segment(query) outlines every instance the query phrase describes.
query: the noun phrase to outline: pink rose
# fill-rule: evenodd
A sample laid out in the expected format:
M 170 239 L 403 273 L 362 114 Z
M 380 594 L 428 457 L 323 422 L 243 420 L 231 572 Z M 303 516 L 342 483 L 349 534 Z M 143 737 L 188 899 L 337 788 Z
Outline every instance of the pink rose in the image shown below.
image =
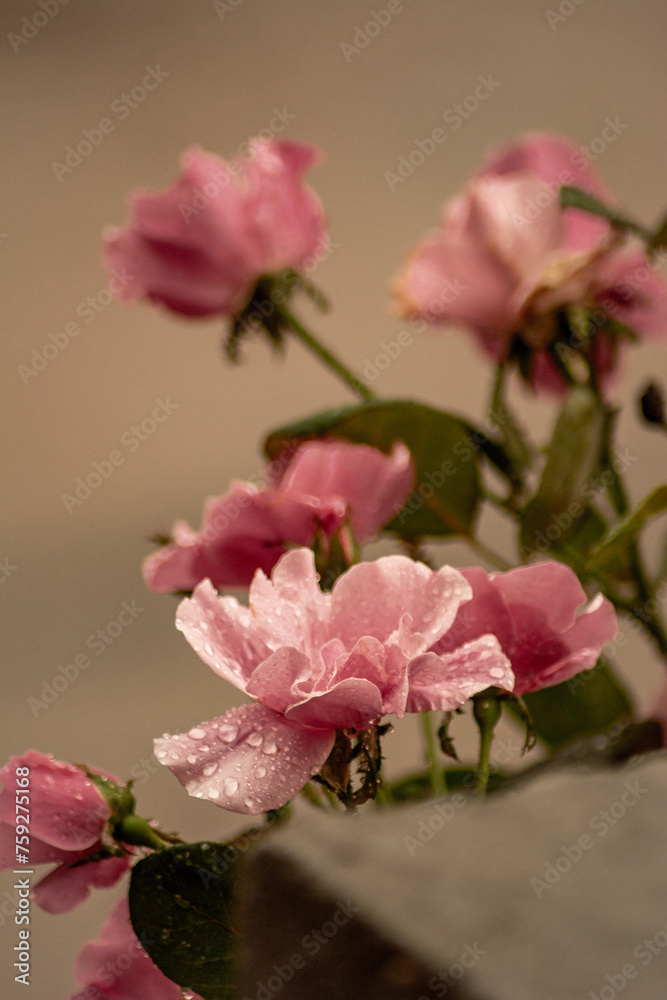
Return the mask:
M 400 314 L 438 323 L 459 323 L 471 329 L 486 352 L 497 362 L 507 358 L 516 334 L 532 352 L 529 378 L 534 386 L 563 392 L 565 384 L 545 349 L 557 333 L 553 314 L 563 306 L 586 305 L 595 309 L 594 320 L 599 327 L 611 318 L 628 326 L 640 335 L 663 334 L 667 328 L 667 288 L 651 269 L 645 251 L 637 244 L 619 247 L 607 222 L 582 211 L 560 208 L 559 193 L 561 185 L 577 186 L 608 203 L 614 201 L 589 163 L 570 141 L 555 135 L 535 133 L 494 153 L 483 165 L 464 190 L 444 206 L 441 227 L 421 240 L 395 285 Z M 611 342 L 603 330 L 595 333 L 590 359 L 603 382 L 617 366 L 618 341 Z
M 270 487 L 259 488 L 250 483 L 235 482 L 226 495 L 208 500 L 204 509 L 202 529 L 198 534 L 182 521 L 173 527 L 173 543 L 151 555 L 144 561 L 144 577 L 149 588 L 157 592 L 190 590 L 205 577 L 217 587 L 248 586 L 258 568 L 268 574 L 289 546 L 310 546 L 320 530 L 328 540 L 348 521 L 355 540 L 360 544 L 374 536 L 404 504 L 414 483 L 414 464 L 409 451 L 402 442 L 395 443 L 390 455 L 385 455 L 377 449 L 340 440 L 309 441 L 301 445 L 283 470 L 272 476 Z
M 574 572 L 564 564 L 549 561 L 489 575 L 477 567 L 460 571 L 473 589 L 472 600 L 462 606 L 450 631 L 432 647 L 436 654 L 448 653 L 458 645 L 472 641 L 485 632 L 493 632 L 510 661 L 515 678 L 513 693 L 518 696 L 560 683 L 580 672 L 594 667 L 604 644 L 613 640 L 618 631 L 615 611 L 610 601 L 598 594 L 583 612 L 577 615 L 577 611 L 586 600 L 586 596 Z
M 451 628 L 460 604 L 471 596 L 471 588 L 457 571 L 447 566 L 436 572 L 401 555 L 355 565 L 337 579 L 329 595 L 319 590 L 312 551 L 303 548 L 289 552 L 275 565 L 271 581 L 259 570 L 250 588 L 250 609 L 230 597 L 219 598 L 206 580 L 179 607 L 176 624 L 199 655 L 216 673 L 256 700 L 177 736 L 166 735 L 155 741 L 156 758 L 171 769 L 190 794 L 234 811 L 254 814 L 282 806 L 320 771 L 334 745 L 336 729 L 368 729 L 387 714 L 423 711 L 425 707 L 452 710 L 491 684 L 511 689 L 514 677 L 495 637 L 487 634 L 437 657 L 427 651 Z
M 103 848 L 102 837 L 111 814 L 109 806 L 95 785 L 79 767 L 58 761 L 51 757 L 30 749 L 24 756 L 13 756 L 0 772 L 2 787 L 0 794 L 0 869 L 17 868 L 17 841 L 28 856 L 30 866 L 51 862 L 60 863 L 34 887 L 33 896 L 39 907 L 51 913 L 67 913 L 85 900 L 91 887 L 102 888 L 115 884 L 129 867 L 129 858 L 109 855 L 100 859 L 78 863 L 95 855 Z M 28 825 L 29 843 L 22 842 L 18 824 Z M 119 780 L 100 771 L 96 772 L 113 781 Z M 25 819 L 27 809 L 29 824 Z
M 111 228 L 105 233 L 103 255 L 106 266 L 115 277 L 118 297 L 126 301 L 144 298 L 187 316 L 235 315 L 247 304 L 260 277 L 288 268 L 300 268 L 326 241 L 323 207 L 316 195 L 303 182 L 303 175 L 320 161 L 320 153 L 314 146 L 292 141 L 255 141 L 251 142 L 249 158 L 229 163 L 194 146 L 184 154 L 182 174 L 171 188 L 160 194 L 136 192 L 131 199 L 131 222 L 123 229 Z
M 184 994 L 179 986 L 162 973 L 145 952 L 131 925 L 128 901 L 126 896 L 116 903 L 96 940 L 85 945 L 77 956 L 74 979 L 81 988 L 69 1000 L 176 1000 L 182 1000 Z M 202 1000 L 197 995 L 187 993 L 194 1000 Z

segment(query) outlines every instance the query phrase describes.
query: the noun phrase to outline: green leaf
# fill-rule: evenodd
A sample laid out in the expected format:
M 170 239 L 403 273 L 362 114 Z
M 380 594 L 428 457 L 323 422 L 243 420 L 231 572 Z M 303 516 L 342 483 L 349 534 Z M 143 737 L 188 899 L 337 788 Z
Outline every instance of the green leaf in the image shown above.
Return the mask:
M 576 739 L 591 736 L 608 731 L 614 724 L 631 716 L 632 712 L 630 698 L 607 666 L 599 662 L 595 668 L 576 675 L 566 682 L 535 692 L 524 695 L 523 699 L 531 715 L 537 736 L 552 749 L 557 749 Z M 514 711 L 510 702 L 510 711 Z
M 194 843 L 158 851 L 136 864 L 132 871 L 129 896 L 130 912 L 133 927 L 147 953 L 164 974 L 184 988 L 196 992 L 207 1000 L 231 1000 L 235 995 L 232 982 L 232 965 L 238 934 L 234 927 L 233 899 L 236 851 L 228 844 Z
M 635 510 L 616 525 L 596 548 L 590 553 L 586 568 L 593 570 L 602 567 L 614 557 L 623 554 L 635 539 L 648 520 L 657 515 L 667 510 L 667 484 L 654 490 L 639 504 Z
M 644 228 L 627 217 L 608 206 L 584 190 L 570 186 L 563 186 L 560 190 L 560 203 L 562 208 L 575 208 L 603 218 L 619 229 L 634 233 L 644 239 L 651 239 Z
M 476 432 L 465 422 L 449 414 L 412 401 L 399 400 L 371 402 L 343 409 L 326 411 L 271 432 L 265 441 L 265 453 L 273 460 L 286 448 L 293 450 L 298 441 L 326 436 L 341 437 L 355 442 L 371 444 L 388 454 L 395 440 L 402 440 L 412 452 L 416 466 L 416 487 L 402 510 L 385 529 L 410 539 L 426 536 L 469 535 L 474 521 L 480 494 L 477 457 L 481 444 Z
M 582 528 L 582 518 L 595 481 L 594 474 L 600 467 L 606 435 L 608 416 L 604 405 L 592 389 L 577 385 L 570 390 L 556 423 L 545 466 L 537 492 L 526 506 L 521 527 L 520 542 L 523 554 L 539 553 L 543 554 L 551 549 L 557 550 L 567 545 Z

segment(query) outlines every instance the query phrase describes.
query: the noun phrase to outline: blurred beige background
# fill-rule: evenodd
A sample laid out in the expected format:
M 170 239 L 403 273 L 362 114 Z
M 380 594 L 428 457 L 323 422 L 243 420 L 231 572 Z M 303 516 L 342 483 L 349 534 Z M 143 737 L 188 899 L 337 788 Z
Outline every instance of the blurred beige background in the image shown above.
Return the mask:
M 598 167 L 625 207 L 650 224 L 667 202 L 664 118 L 666 6 L 654 0 L 567 1 L 403 0 L 382 30 L 357 52 L 345 47 L 387 3 L 247 0 L 152 0 L 99 3 L 71 0 L 52 13 L 57 0 L 6 0 L 1 7 L 5 130 L 9 147 L 0 250 L 9 303 L 3 392 L 6 457 L 3 597 L 7 628 L 2 759 L 32 748 L 136 778 L 140 811 L 190 839 L 221 838 L 242 825 L 238 818 L 188 797 L 171 775 L 151 761 L 152 739 L 222 713 L 242 699 L 203 666 L 173 627 L 176 600 L 145 593 L 139 570 L 151 534 L 181 516 L 198 526 L 203 498 L 259 471 L 264 430 L 321 408 L 354 402 L 348 391 L 292 342 L 281 361 L 261 341 L 248 343 L 237 369 L 222 360 L 219 322 L 185 322 L 150 309 L 109 304 L 98 253 L 102 228 L 125 221 L 127 195 L 136 186 L 163 188 L 177 175 L 180 152 L 193 142 L 229 158 L 279 113 L 289 122 L 282 134 L 320 144 L 327 161 L 309 177 L 327 207 L 334 250 L 314 276 L 335 307 L 318 325 L 322 337 L 358 371 L 404 328 L 388 315 L 389 281 L 422 231 L 435 224 L 442 201 L 459 189 L 490 143 L 506 141 L 528 129 L 555 129 L 590 147 L 610 118 L 625 126 L 597 158 Z M 450 332 L 417 337 L 373 384 L 379 394 L 419 399 L 478 420 L 483 414 L 492 372 L 465 337 Z M 54 918 L 33 909 L 31 1000 L 52 1000 L 73 992 L 72 961 L 82 942 L 96 934 L 116 894 L 102 891 L 72 915 Z M 634 352 L 621 391 L 620 441 L 636 457 L 628 485 L 638 499 L 664 474 L 664 439 L 639 425 L 634 400 L 648 377 L 665 370 L 665 347 L 656 345 Z M 473 93 L 481 77 L 497 82 L 493 92 L 407 180 L 391 190 L 384 175 L 438 126 L 446 111 Z M 152 412 L 159 398 L 178 407 L 84 503 L 67 512 L 62 498 Z M 646 645 L 632 639 L 620 664 L 643 705 L 649 703 L 661 668 Z M 1 880 L 0 962 L 9 973 L 3 996 L 20 996 L 10 970 L 15 939 L 10 873 Z M 106 116 L 115 127 L 72 172 L 58 176 L 52 165 Z M 405 773 L 420 760 L 409 719 L 388 743 L 390 775 Z M 92 662 L 47 708 L 31 710 L 46 684 L 83 652 Z M 20 369 L 74 321 L 82 330 L 26 384 Z M 135 621 L 97 655 L 88 639 L 118 617 L 124 601 L 142 608 Z M 518 390 L 515 402 L 526 423 L 544 438 L 556 410 Z M 150 67 L 162 81 L 125 114 L 122 95 L 139 86 Z M 510 556 L 513 548 L 499 520 L 484 521 L 485 539 Z M 478 561 L 460 545 L 448 545 L 436 555 L 459 566 Z

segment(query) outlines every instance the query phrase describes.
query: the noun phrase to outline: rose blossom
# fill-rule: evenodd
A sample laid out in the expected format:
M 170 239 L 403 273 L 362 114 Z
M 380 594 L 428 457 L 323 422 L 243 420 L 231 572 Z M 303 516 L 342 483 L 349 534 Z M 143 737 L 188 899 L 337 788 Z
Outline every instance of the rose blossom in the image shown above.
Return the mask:
M 118 296 L 125 301 L 146 298 L 187 316 L 234 315 L 246 305 L 260 276 L 290 268 L 300 268 L 326 242 L 324 214 L 319 198 L 303 182 L 303 175 L 320 161 L 320 151 L 312 145 L 291 141 L 263 141 L 255 138 L 250 144 L 250 155 L 231 164 L 194 146 L 183 155 L 182 172 L 175 184 L 163 193 L 136 192 L 131 199 L 131 220 L 124 229 L 112 228 L 105 233 L 103 255 L 108 270 L 122 274 Z
M 29 813 L 29 843 L 24 849 L 31 865 L 59 861 L 57 866 L 34 887 L 33 896 L 40 907 L 50 913 L 62 913 L 70 911 L 86 899 L 91 887 L 108 887 L 117 882 L 129 867 L 129 858 L 110 856 L 77 864 L 102 850 L 102 836 L 111 815 L 111 809 L 93 782 L 82 769 L 72 764 L 57 761 L 51 756 L 30 749 L 24 756 L 13 756 L 0 772 L 2 787 L 0 794 L 0 869 L 17 867 L 16 824 L 23 822 L 16 803 L 22 803 L 21 794 L 27 793 L 29 798 L 24 807 Z M 29 768 L 28 787 L 21 786 L 16 768 Z M 119 784 L 116 778 L 98 770 L 94 772 Z
M 205 577 L 217 587 L 247 586 L 258 568 L 268 574 L 289 545 L 311 545 L 320 530 L 329 541 L 348 519 L 355 541 L 361 544 L 375 535 L 404 504 L 414 483 L 414 464 L 408 448 L 401 442 L 395 443 L 389 456 L 372 447 L 341 440 L 309 441 L 301 445 L 282 472 L 271 477 L 271 486 L 261 489 L 250 483 L 235 482 L 225 495 L 207 500 L 204 510 L 202 528 L 198 534 L 180 520 L 173 527 L 173 543 L 149 556 L 142 567 L 148 588 L 157 592 L 190 590 Z
M 613 319 L 626 325 L 641 335 L 664 334 L 667 327 L 667 287 L 652 271 L 645 252 L 636 242 L 620 247 L 607 221 L 576 209 L 560 209 L 559 192 L 561 185 L 578 186 L 606 203 L 614 201 L 589 163 L 566 138 L 537 132 L 498 150 L 485 162 L 463 192 L 445 205 L 440 229 L 426 236 L 415 250 L 395 285 L 400 314 L 438 323 L 460 323 L 470 328 L 486 352 L 499 362 L 508 356 L 516 334 L 532 352 L 529 375 L 532 385 L 562 392 L 566 385 L 545 349 L 557 333 L 553 315 L 561 307 L 580 305 L 593 307 L 596 328 Z M 590 361 L 603 382 L 615 369 L 618 362 L 619 341 L 598 328 L 591 346 Z
M 610 602 L 599 593 L 577 617 L 577 611 L 587 598 L 575 574 L 569 567 L 553 560 L 489 575 L 477 567 L 460 571 L 473 589 L 472 600 L 462 606 L 450 631 L 433 645 L 433 653 L 442 654 L 487 632 L 494 633 L 511 663 L 515 678 L 513 693 L 518 696 L 557 684 L 595 665 L 604 644 L 613 640 L 618 631 L 615 611 Z
M 512 689 L 513 675 L 495 637 L 487 634 L 456 644 L 441 657 L 427 652 L 450 628 L 461 603 L 471 596 L 471 587 L 453 568 L 445 567 L 436 572 L 403 556 L 391 556 L 353 566 L 338 578 L 329 595 L 319 589 L 312 550 L 300 549 L 287 553 L 275 566 L 271 580 L 258 570 L 250 589 L 250 608 L 243 607 L 232 597 L 219 598 L 206 580 L 179 607 L 176 624 L 199 655 L 216 673 L 256 700 L 181 734 L 155 740 L 155 756 L 172 770 L 190 794 L 234 811 L 253 814 L 282 806 L 320 771 L 334 745 L 336 729 L 369 729 L 386 714 L 424 711 L 425 707 L 452 710 L 491 684 Z
M 79 953 L 75 966 L 75 981 L 82 987 L 69 1000 L 140 1000 L 182 1000 L 184 995 L 181 987 L 165 976 L 145 952 L 131 925 L 129 911 L 128 899 L 125 895 L 113 908 L 97 939 L 86 944 Z M 202 1000 L 196 994 L 188 993 L 192 1000 Z

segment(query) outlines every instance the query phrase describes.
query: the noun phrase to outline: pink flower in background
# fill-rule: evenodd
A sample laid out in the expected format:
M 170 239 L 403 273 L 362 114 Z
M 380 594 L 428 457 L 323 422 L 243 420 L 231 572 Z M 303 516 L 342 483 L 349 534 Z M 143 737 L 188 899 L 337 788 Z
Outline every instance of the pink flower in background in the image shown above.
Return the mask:
M 477 567 L 460 571 L 473 588 L 473 599 L 462 606 L 451 630 L 432 647 L 436 654 L 446 653 L 462 643 L 471 641 L 483 633 L 491 632 L 497 637 L 504 652 L 510 660 L 515 677 L 514 695 L 521 695 L 560 683 L 580 672 L 594 667 L 604 644 L 613 640 L 618 631 L 615 611 L 610 601 L 598 594 L 581 614 L 576 614 L 587 597 L 574 572 L 564 564 L 548 561 L 489 575 Z
M 619 247 L 607 222 L 582 211 L 559 208 L 559 190 L 562 185 L 579 187 L 608 203 L 614 201 L 587 159 L 567 138 L 537 132 L 498 150 L 483 165 L 464 190 L 444 206 L 441 227 L 421 240 L 395 285 L 399 313 L 434 323 L 459 323 L 471 329 L 486 352 L 498 362 L 508 357 L 516 333 L 533 352 L 530 380 L 534 386 L 562 391 L 566 386 L 544 349 L 556 334 L 553 312 L 568 305 L 587 305 L 597 309 L 601 326 L 608 318 L 623 323 L 642 336 L 667 332 L 667 288 L 652 270 L 641 246 Z M 617 350 L 600 331 L 593 342 L 591 359 L 603 380 L 617 367 Z
M 138 192 L 132 196 L 130 222 L 124 229 L 112 228 L 105 233 L 103 257 L 109 271 L 121 273 L 127 278 L 118 293 L 123 300 L 147 299 L 187 316 L 234 315 L 246 305 L 260 276 L 290 268 L 299 269 L 326 241 L 324 212 L 318 197 L 303 183 L 303 175 L 320 162 L 320 153 L 315 146 L 297 142 L 252 140 L 249 158 L 229 163 L 194 146 L 183 155 L 181 175 L 173 186 L 161 194 Z
M 129 912 L 128 897 L 124 897 L 116 903 L 96 940 L 85 945 L 77 956 L 74 979 L 82 989 L 73 994 L 70 1000 L 147 1000 L 182 1000 L 184 994 L 180 987 L 161 972 L 145 952 L 131 925 Z M 201 1000 L 195 994 L 187 993 L 194 1000 Z
M 102 834 L 111 815 L 109 806 L 95 785 L 78 766 L 57 761 L 51 756 L 30 749 L 24 756 L 13 756 L 0 772 L 2 787 L 0 794 L 0 869 L 17 867 L 16 824 L 21 823 L 20 812 L 17 818 L 17 802 L 22 802 L 29 810 L 30 824 L 28 856 L 30 866 L 51 862 L 60 863 L 34 887 L 33 897 L 40 907 L 51 913 L 63 913 L 72 910 L 87 898 L 90 887 L 103 888 L 115 884 L 129 867 L 129 858 L 111 856 L 83 864 L 77 863 L 94 855 L 102 848 Z M 28 785 L 21 781 L 23 774 L 17 775 L 17 768 L 29 768 Z M 96 772 L 113 781 L 119 780 L 100 771 Z M 28 801 L 17 798 L 17 791 L 19 796 L 28 793 Z
M 157 592 L 192 590 L 202 579 L 209 578 L 215 587 L 248 586 L 258 568 L 268 574 L 289 546 L 311 545 L 320 530 L 328 540 L 348 521 L 355 540 L 361 544 L 375 536 L 405 503 L 414 483 L 414 463 L 407 447 L 401 442 L 395 443 L 389 456 L 368 445 L 358 445 L 342 440 L 320 440 L 302 443 L 285 468 L 271 476 L 271 486 L 259 488 L 250 483 L 235 482 L 226 495 L 208 500 L 205 506 L 201 531 L 196 533 L 185 522 L 177 522 L 173 529 L 174 542 L 148 557 L 143 564 L 144 577 L 149 588 Z
M 253 814 L 282 806 L 321 770 L 334 744 L 336 729 L 367 729 L 386 715 L 424 710 L 424 706 L 448 710 L 461 706 L 471 695 L 493 684 L 512 689 L 513 675 L 495 637 L 487 634 L 470 642 L 461 641 L 440 657 L 427 652 L 452 626 L 460 604 L 470 598 L 471 588 L 457 571 L 447 566 L 436 572 L 403 556 L 392 556 L 353 566 L 338 579 L 329 595 L 319 589 L 312 551 L 303 549 L 286 553 L 274 568 L 271 581 L 259 570 L 251 585 L 249 610 L 230 597 L 219 598 L 206 580 L 178 607 L 177 624 L 198 654 L 215 672 L 257 701 L 234 709 L 179 736 L 166 735 L 155 741 L 155 756 L 172 770 L 190 794 L 234 811 Z

